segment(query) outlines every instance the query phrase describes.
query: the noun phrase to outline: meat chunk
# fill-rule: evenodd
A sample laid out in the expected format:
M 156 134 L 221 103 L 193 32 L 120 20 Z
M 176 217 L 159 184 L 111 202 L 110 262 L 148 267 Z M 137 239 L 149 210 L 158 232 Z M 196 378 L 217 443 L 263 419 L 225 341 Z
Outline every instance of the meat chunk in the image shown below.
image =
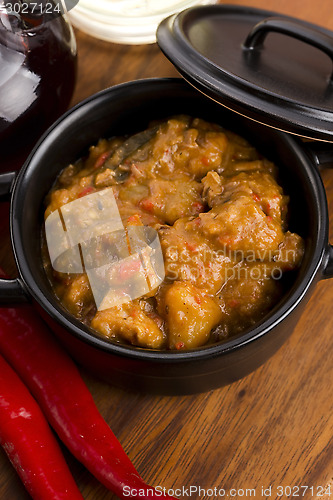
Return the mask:
M 122 305 L 113 307 L 102 311 L 98 311 L 91 323 L 92 327 L 107 338 L 117 340 L 124 340 L 133 345 L 147 348 L 160 349 L 164 342 L 164 336 L 162 331 L 154 320 L 148 316 L 139 303 L 134 301 Z
M 207 204 L 211 207 L 221 204 L 230 199 L 234 193 L 242 193 L 251 196 L 265 214 L 281 222 L 286 215 L 287 205 L 290 199 L 283 194 L 283 190 L 277 183 L 270 173 L 258 171 L 248 173 L 242 172 L 231 177 L 224 177 L 220 176 L 215 172 L 209 172 L 206 177 L 202 180 L 203 188 L 203 197 Z
M 190 282 L 197 287 L 210 294 L 216 293 L 221 287 L 225 281 L 228 272 L 227 270 L 234 265 L 232 258 L 228 255 L 214 247 L 208 239 L 198 232 L 198 228 L 193 227 L 191 219 L 180 219 L 171 227 L 163 226 L 158 229 L 164 258 L 166 278 L 169 281 L 185 281 Z M 198 218 L 193 221 L 198 221 L 200 222 Z
M 201 228 L 204 234 L 220 248 L 224 248 L 228 252 L 237 252 L 240 259 L 267 260 L 271 260 L 274 254 L 283 240 L 283 231 L 279 222 L 264 213 L 256 201 L 250 196 L 241 192 L 234 192 L 228 201 L 220 205 L 215 206 L 208 212 L 200 214 Z
M 193 180 L 184 174 L 183 176 L 172 180 L 160 179 L 154 179 L 149 182 L 149 195 L 140 201 L 139 206 L 143 209 L 154 215 L 164 222 L 172 225 L 178 218 L 194 215 L 203 210 L 204 206 L 201 199 L 201 192 L 202 188 L 201 184 Z
M 224 190 L 223 179 L 215 170 L 211 172 L 207 172 L 209 173 L 202 179 L 203 189 L 202 197 L 209 207 L 213 207 L 215 205 L 219 204 L 222 198 L 222 194 Z
M 88 278 L 86 274 L 81 274 L 69 279 L 66 287 L 62 288 L 63 295 L 62 296 L 62 300 L 66 308 L 74 315 L 81 318 L 87 313 L 86 309 L 93 301 L 93 297 L 91 289 Z
M 281 295 L 280 269 L 272 263 L 254 262 L 249 263 L 245 261 L 241 261 L 228 271 L 228 278 L 218 294 L 219 303 L 222 313 L 222 317 L 220 324 L 215 333 L 216 340 L 226 337 L 241 331 L 259 321 L 277 302 Z
M 227 162 L 229 141 L 223 132 L 206 132 L 203 140 L 197 130 L 195 136 L 197 146 L 189 157 L 188 164 L 188 171 L 197 178 L 201 178 L 211 170 L 222 169 Z
M 297 234 L 288 231 L 284 234 L 284 238 L 281 244 L 280 244 L 277 252 L 274 256 L 274 262 L 277 267 L 278 265 L 282 272 L 288 271 L 296 269 L 300 266 L 304 253 L 304 242 L 302 238 Z

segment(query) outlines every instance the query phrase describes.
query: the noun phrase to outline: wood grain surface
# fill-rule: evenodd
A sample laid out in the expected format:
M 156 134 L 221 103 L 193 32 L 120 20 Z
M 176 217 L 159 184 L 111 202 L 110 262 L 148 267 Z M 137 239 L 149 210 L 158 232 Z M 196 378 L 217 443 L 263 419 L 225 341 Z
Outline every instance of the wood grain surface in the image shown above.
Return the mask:
M 237 498 L 277 498 L 333 499 L 333 484 L 324 496 L 323 489 L 332 482 L 333 474 L 333 313 L 333 279 L 319 283 L 297 327 L 290 338 L 274 357 L 257 371 L 229 386 L 204 394 L 182 397 L 150 396 L 123 391 L 98 380 L 81 371 L 102 414 L 147 482 L 168 488 L 184 489 L 182 498 L 202 499 Z M 118 83 L 145 77 L 178 76 L 177 72 L 165 58 L 156 45 L 138 46 L 118 45 L 102 42 L 76 31 L 79 55 L 79 76 L 72 105 L 95 92 Z M 308 20 L 333 30 L 333 0 L 248 0 L 244 2 L 229 0 L 228 4 L 242 4 L 269 9 Z M 109 500 L 117 498 L 102 486 L 64 448 L 64 453 L 84 498 L 88 500 Z M 29 498 L 4 453 L 0 451 L 0 500 L 24 500 Z M 1 240 L 0 264 L 10 271 L 14 269 L 8 238 Z M 333 171 L 327 170 L 322 173 L 327 193 L 331 218 L 333 225 Z M 214 488 L 225 490 L 225 497 L 213 492 Z M 195 493 L 194 486 L 202 490 Z

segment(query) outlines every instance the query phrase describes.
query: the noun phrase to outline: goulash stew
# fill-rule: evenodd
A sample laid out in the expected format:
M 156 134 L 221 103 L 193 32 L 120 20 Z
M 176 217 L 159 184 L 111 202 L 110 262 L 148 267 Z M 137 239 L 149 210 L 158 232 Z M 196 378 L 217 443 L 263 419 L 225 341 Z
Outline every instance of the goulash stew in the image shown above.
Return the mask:
M 301 236 L 288 231 L 288 198 L 277 181 L 277 167 L 260 155 L 247 141 L 215 124 L 187 116 L 175 116 L 131 137 L 103 139 L 90 148 L 89 155 L 64 169 L 46 200 L 46 232 L 56 231 L 43 245 L 44 265 L 56 295 L 67 310 L 97 334 L 113 341 L 151 349 L 190 349 L 220 341 L 252 326 L 266 315 L 281 297 L 284 287 L 285 274 L 298 268 L 305 252 Z M 61 242 L 60 229 L 68 243 Z

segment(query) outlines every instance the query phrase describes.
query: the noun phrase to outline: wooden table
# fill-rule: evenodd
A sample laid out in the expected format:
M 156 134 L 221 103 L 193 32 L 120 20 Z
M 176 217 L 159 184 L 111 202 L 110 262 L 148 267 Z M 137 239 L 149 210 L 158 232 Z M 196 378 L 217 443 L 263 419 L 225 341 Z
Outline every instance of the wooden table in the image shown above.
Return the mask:
M 227 387 L 200 395 L 181 397 L 167 397 L 137 394 L 120 390 L 83 374 L 100 410 L 140 472 L 149 483 L 170 488 L 185 489 L 183 499 L 192 485 L 192 499 L 211 499 L 224 498 L 208 490 L 224 488 L 230 498 L 292 498 L 296 497 L 333 499 L 333 362 L 333 317 L 331 313 L 333 301 L 333 281 L 328 280 L 318 285 L 296 329 L 290 339 L 270 361 L 249 376 Z M 140 46 L 126 46 L 104 43 L 77 31 L 79 58 L 79 77 L 72 104 L 106 87 L 133 79 L 166 76 L 177 76 L 177 72 L 162 54 L 156 45 Z M 312 21 L 333 30 L 333 9 L 331 0 L 250 0 L 243 2 L 228 0 L 228 4 L 243 4 L 270 9 Z M 85 500 L 110 500 L 116 498 L 95 480 L 68 452 L 63 450 Z M 28 496 L 2 451 L 0 457 L 0 500 L 25 500 Z M 333 171 L 323 171 L 331 213 L 333 215 Z M 0 262 L 5 267 L 12 267 L 12 262 L 8 255 L 9 241 L 2 243 Z M 318 495 L 330 485 L 330 496 Z M 201 494 L 194 493 L 193 487 L 201 488 Z

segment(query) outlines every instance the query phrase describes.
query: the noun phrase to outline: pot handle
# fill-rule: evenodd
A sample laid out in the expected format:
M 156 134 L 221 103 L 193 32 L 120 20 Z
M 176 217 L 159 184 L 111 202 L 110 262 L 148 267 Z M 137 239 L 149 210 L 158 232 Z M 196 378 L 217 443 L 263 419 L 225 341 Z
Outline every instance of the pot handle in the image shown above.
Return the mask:
M 10 172 L 6 173 L 0 174 L 0 201 L 5 201 L 9 200 L 13 184 L 16 178 L 16 172 Z
M 326 257 L 324 266 L 322 274 L 322 278 L 324 279 L 331 278 L 333 277 L 333 246 L 329 245 L 327 248 L 326 253 Z
M 24 285 L 19 278 L 13 279 L 5 279 L 2 271 L 0 269 L 0 305 L 6 305 L 15 303 L 26 302 L 28 299 L 24 289 Z M 13 185 L 16 178 L 17 172 L 10 172 L 8 173 L 0 174 L 0 202 L 9 201 Z
M 322 142 L 318 141 L 312 141 L 306 143 L 306 149 L 311 158 L 312 162 L 319 168 L 321 167 L 326 168 L 333 168 L 333 143 Z
M 291 20 L 278 17 L 269 17 L 258 23 L 254 26 L 248 35 L 243 46 L 243 48 L 248 50 L 261 49 L 268 32 L 276 32 L 293 37 L 311 45 L 319 49 L 328 55 L 333 63 L 333 45 L 332 38 L 323 32 L 313 27 L 307 26 L 302 22 L 298 22 L 295 20 Z M 332 80 L 333 73 L 331 77 Z
M 306 150 L 312 161 L 318 168 L 333 168 L 333 144 L 324 142 L 316 141 L 312 141 L 305 144 L 307 145 Z M 322 273 L 322 278 L 324 279 L 333 277 L 333 246 L 328 244 L 324 261 L 324 265 Z

